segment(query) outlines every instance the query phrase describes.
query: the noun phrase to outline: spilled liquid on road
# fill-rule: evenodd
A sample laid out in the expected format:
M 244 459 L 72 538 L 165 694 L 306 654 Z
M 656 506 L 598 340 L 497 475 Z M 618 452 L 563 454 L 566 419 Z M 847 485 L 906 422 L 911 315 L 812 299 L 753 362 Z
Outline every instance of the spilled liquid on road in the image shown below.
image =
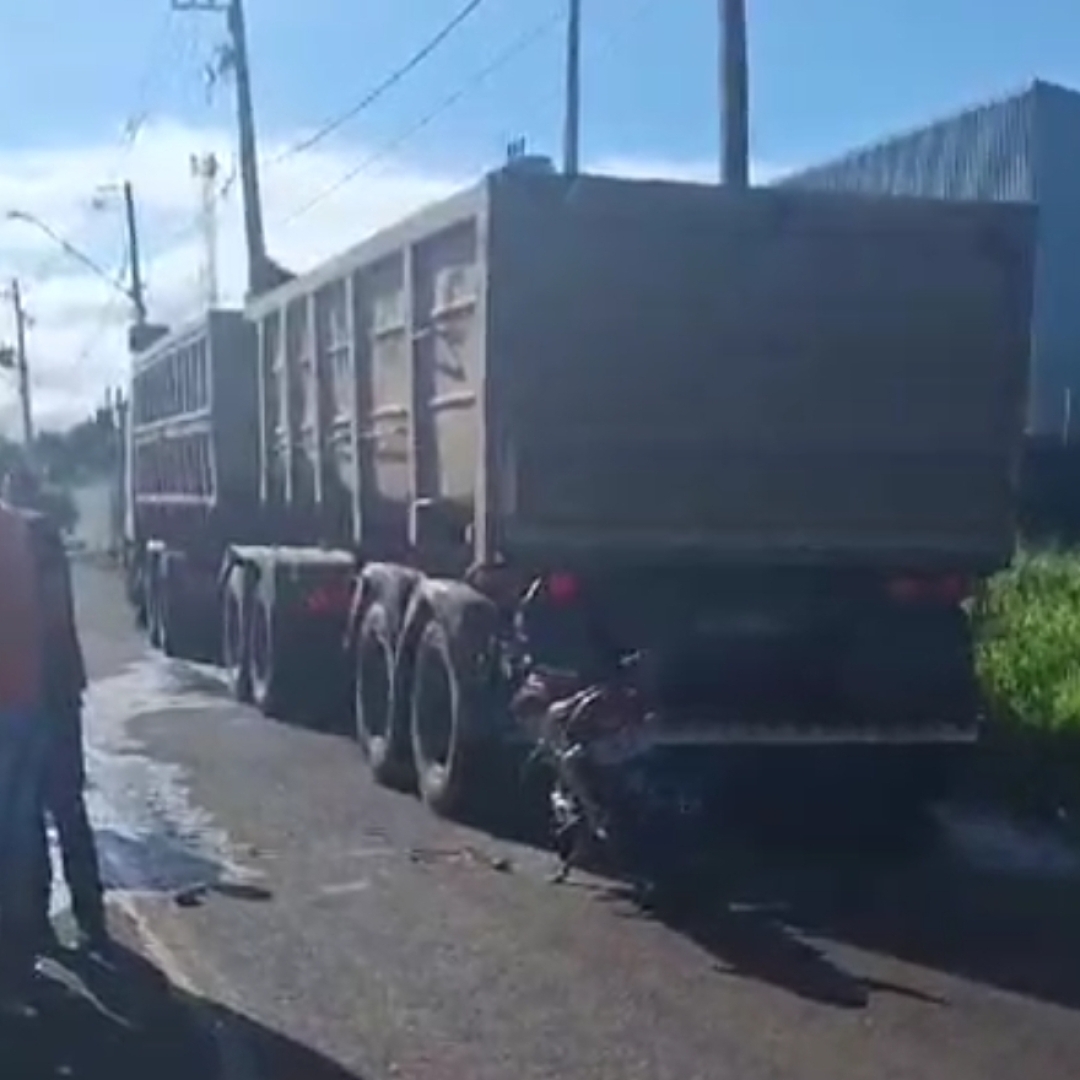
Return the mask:
M 107 887 L 113 891 L 172 894 L 244 878 L 225 831 L 193 799 L 182 767 L 152 758 L 134 731 L 138 720 L 158 714 L 222 707 L 223 688 L 191 667 L 149 655 L 121 673 L 94 681 L 85 696 L 85 733 L 88 780 L 87 801 Z M 55 913 L 70 906 L 60 872 L 56 872 L 52 906 Z
M 111 891 L 175 895 L 249 879 L 223 826 L 194 800 L 184 768 L 152 757 L 137 733 L 139 721 L 166 713 L 179 717 L 186 711 L 233 708 L 221 679 L 213 670 L 148 654 L 118 674 L 93 681 L 85 697 L 85 725 L 88 780 L 87 800 L 107 886 Z M 1080 876 L 1080 859 L 1074 851 L 1050 835 L 1020 828 L 999 817 L 949 809 L 940 814 L 942 837 L 952 856 L 981 873 L 1043 878 Z M 54 914 L 69 907 L 69 899 L 57 866 L 53 902 Z

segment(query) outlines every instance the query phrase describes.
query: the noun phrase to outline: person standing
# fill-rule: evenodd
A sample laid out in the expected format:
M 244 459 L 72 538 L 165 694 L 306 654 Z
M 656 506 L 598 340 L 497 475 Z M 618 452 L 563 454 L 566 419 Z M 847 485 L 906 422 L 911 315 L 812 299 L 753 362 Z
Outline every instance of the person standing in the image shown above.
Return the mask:
M 25 520 L 17 511 L 0 501 L 0 1009 L 6 1012 L 22 1006 L 27 1000 L 36 962 L 38 834 L 43 754 L 43 726 L 40 701 L 43 676 L 43 626 L 31 542 Z
M 82 723 L 82 698 L 87 684 L 84 660 L 76 628 L 69 562 L 59 529 L 49 516 L 36 508 L 42 504 L 35 476 L 25 468 L 8 473 L 4 491 L 9 501 L 19 506 L 28 525 L 40 596 L 43 649 L 41 702 L 44 728 L 44 754 L 40 812 L 37 819 L 38 870 L 36 881 L 38 892 L 37 912 L 41 952 L 55 951 L 58 943 L 48 915 L 52 878 L 47 839 L 47 817 L 55 824 L 65 878 L 71 895 L 73 914 L 84 944 L 93 950 L 103 948 L 108 940 L 103 888 L 93 834 L 84 801 L 85 775 Z

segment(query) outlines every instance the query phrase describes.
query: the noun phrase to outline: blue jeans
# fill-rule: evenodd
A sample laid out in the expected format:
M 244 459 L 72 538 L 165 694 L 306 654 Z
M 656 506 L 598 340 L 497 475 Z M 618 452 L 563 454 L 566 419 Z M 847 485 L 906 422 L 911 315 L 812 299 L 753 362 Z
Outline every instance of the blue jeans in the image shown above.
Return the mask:
M 39 824 L 47 733 L 41 718 L 26 710 L 0 710 L 0 977 L 18 979 L 32 972 L 36 956 L 40 921 L 39 856 Z
M 93 834 L 84 798 L 85 773 L 80 709 L 76 706 L 59 706 L 46 718 L 41 791 L 42 804 L 38 817 L 38 886 L 41 891 L 36 910 L 44 929 L 48 930 L 48 915 L 52 876 L 47 837 L 47 819 L 51 819 L 56 828 L 64 874 L 71 897 L 72 910 L 80 930 L 92 939 L 105 936 L 106 923 L 103 889 Z

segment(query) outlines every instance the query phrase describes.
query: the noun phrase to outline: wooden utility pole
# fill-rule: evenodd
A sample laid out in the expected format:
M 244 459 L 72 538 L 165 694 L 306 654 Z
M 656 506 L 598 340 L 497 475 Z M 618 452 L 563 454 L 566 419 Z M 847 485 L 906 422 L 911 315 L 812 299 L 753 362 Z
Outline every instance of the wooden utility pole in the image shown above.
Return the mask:
M 245 20 L 242 0 L 173 0 L 173 9 L 180 11 L 225 13 L 231 42 L 226 55 L 228 68 L 235 78 L 240 164 L 245 232 L 249 271 L 249 293 L 258 295 L 280 284 L 291 276 L 268 257 L 264 230 L 257 153 L 257 143 Z
M 257 157 L 257 145 L 244 13 L 241 0 L 231 0 L 228 9 L 228 24 L 232 42 L 232 61 L 236 84 L 241 176 L 244 204 L 245 232 L 247 239 L 249 263 L 249 290 L 254 293 L 266 291 L 279 283 L 267 254 L 264 229 Z
M 132 352 L 140 352 L 166 333 L 167 327 L 149 323 L 142 269 L 134 190 L 131 181 L 125 181 L 120 189 L 124 205 L 125 219 L 130 267 L 130 287 L 113 282 L 130 300 L 133 310 L 133 323 L 128 332 L 128 345 Z M 116 188 L 111 185 L 102 189 L 94 204 L 99 207 L 104 206 L 106 196 L 116 195 Z
M 746 0 L 719 0 L 720 34 L 720 101 L 722 160 L 721 182 L 732 187 L 745 188 L 749 186 L 749 87 Z
M 582 0 L 569 0 L 566 58 L 566 86 L 564 144 L 564 173 L 571 176 L 577 175 L 580 169 L 581 89 L 581 32 Z
M 27 316 L 23 307 L 19 279 L 12 279 L 9 291 L 9 295 L 12 305 L 15 324 L 15 348 L 11 363 L 17 378 L 21 409 L 24 441 L 28 455 L 32 454 L 35 435 L 33 421 L 26 337 Z
M 140 251 L 134 201 L 133 186 L 128 180 L 123 183 L 123 191 L 130 263 L 131 285 L 130 294 L 134 310 L 136 327 L 145 327 L 147 320 L 147 313 L 140 261 Z

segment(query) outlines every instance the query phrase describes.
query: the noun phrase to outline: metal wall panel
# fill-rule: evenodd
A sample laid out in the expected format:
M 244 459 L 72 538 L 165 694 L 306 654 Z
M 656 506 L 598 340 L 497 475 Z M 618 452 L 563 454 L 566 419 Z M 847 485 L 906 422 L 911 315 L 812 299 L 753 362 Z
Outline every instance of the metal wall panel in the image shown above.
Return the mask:
M 819 190 L 860 191 L 865 193 L 998 201 L 1031 201 L 1033 190 L 1033 137 L 1036 94 L 1031 92 L 969 110 L 960 115 L 899 136 L 782 180 L 779 185 Z
M 945 198 L 1036 202 L 1039 214 L 1032 335 L 1032 361 L 1028 408 L 1028 433 L 1036 438 L 1080 442 L 1080 304 L 1077 300 L 1077 280 L 1080 264 L 1080 93 L 1037 81 L 1027 92 L 978 108 L 782 180 L 780 186 Z
M 1047 84 L 1038 84 L 1035 91 L 1036 105 L 1035 196 L 1039 209 L 1039 239 L 1036 272 L 1033 372 L 1030 411 L 1032 433 L 1048 438 L 1080 443 L 1080 294 L 1077 289 L 1080 264 L 1080 94 Z

